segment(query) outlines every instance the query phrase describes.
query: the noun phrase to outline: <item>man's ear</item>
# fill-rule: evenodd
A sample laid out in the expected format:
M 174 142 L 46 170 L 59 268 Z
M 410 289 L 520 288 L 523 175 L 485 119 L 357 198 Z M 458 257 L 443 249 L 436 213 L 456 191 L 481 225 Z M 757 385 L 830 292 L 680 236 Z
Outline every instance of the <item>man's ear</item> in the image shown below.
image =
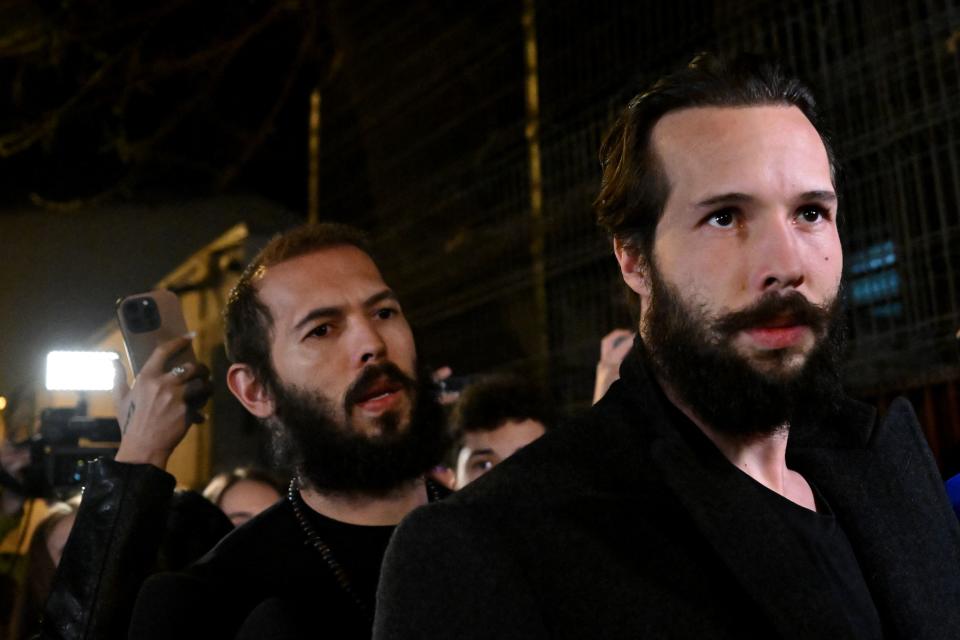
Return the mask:
M 264 385 L 257 379 L 249 365 L 238 363 L 231 365 L 227 373 L 227 385 L 232 393 L 249 412 L 259 418 L 266 418 L 274 414 L 275 408 L 273 398 Z
M 619 264 L 623 278 L 628 287 L 639 295 L 643 301 L 649 296 L 650 290 L 649 276 L 646 261 L 635 247 L 618 238 L 614 238 L 613 243 L 614 253 Z

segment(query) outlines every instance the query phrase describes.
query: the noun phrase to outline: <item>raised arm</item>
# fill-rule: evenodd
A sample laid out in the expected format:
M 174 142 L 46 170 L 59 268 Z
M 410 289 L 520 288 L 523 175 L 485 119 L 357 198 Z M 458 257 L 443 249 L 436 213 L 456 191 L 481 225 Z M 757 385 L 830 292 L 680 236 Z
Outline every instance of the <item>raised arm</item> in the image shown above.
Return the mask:
M 595 385 L 592 403 L 596 404 L 605 394 L 609 388 L 619 377 L 619 371 L 621 363 L 632 347 L 635 332 L 621 328 L 610 331 L 601 341 L 601 354 L 596 369 Z
M 86 485 L 74 528 L 66 545 L 44 613 L 41 639 L 124 638 L 137 592 L 154 565 L 164 529 L 168 506 L 176 481 L 165 469 L 169 456 L 185 435 L 191 423 L 201 419 L 198 409 L 210 394 L 207 368 L 202 365 L 184 365 L 182 369 L 166 371 L 164 365 L 174 353 L 190 344 L 186 336 L 160 345 L 144 366 L 131 390 L 118 372 L 116 401 L 121 432 L 121 444 L 115 460 L 100 460 L 90 465 Z

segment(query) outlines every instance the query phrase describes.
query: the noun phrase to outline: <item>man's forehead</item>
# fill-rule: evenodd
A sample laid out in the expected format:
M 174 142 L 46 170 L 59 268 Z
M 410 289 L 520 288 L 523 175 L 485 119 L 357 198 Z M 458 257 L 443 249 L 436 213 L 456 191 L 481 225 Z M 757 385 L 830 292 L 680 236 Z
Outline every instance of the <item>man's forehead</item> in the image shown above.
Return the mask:
M 257 287 L 259 296 L 274 317 L 295 313 L 300 309 L 317 305 L 328 306 L 338 306 L 366 299 L 371 295 L 387 288 L 379 271 L 369 256 L 357 247 L 345 245 L 320 249 L 264 268 L 258 275 Z
M 708 190 L 729 187 L 732 191 L 747 190 L 737 188 L 739 183 L 747 185 L 758 178 L 776 178 L 783 187 L 801 192 L 832 189 L 832 179 L 826 147 L 815 128 L 798 107 L 783 105 L 761 105 L 744 107 L 696 107 L 669 113 L 656 124 L 651 135 L 652 146 L 671 186 L 680 185 Z M 688 193 L 691 198 L 709 197 L 710 193 Z
M 660 118 L 652 129 L 652 140 L 659 144 L 667 144 L 671 141 L 683 141 L 688 144 L 704 143 L 712 140 L 723 141 L 726 136 L 746 130 L 752 135 L 776 133 L 787 127 L 797 127 L 808 130 L 815 137 L 820 138 L 815 128 L 803 112 L 796 106 L 784 104 L 761 104 L 740 106 L 696 106 L 671 111 Z

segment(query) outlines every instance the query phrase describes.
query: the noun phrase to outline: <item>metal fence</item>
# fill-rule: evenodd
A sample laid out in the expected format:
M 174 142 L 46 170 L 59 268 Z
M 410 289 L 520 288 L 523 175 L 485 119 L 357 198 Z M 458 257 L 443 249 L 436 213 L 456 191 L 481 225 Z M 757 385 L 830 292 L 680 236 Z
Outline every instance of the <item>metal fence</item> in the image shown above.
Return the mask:
M 958 377 L 956 332 L 960 324 L 960 151 L 960 10 L 953 0 L 674 1 L 552 0 L 535 2 L 539 127 L 535 132 L 542 162 L 542 224 L 532 216 L 529 112 L 522 1 L 493 0 L 479 3 L 345 3 L 335 13 L 336 36 L 344 54 L 343 71 L 325 91 L 321 216 L 356 222 L 373 230 L 388 275 L 418 328 L 422 360 L 435 364 L 450 363 L 460 374 L 511 368 L 537 373 L 548 369 L 551 392 L 565 406 L 588 403 L 601 335 L 632 322 L 607 241 L 594 225 L 590 205 L 598 184 L 597 147 L 605 129 L 628 98 L 664 71 L 678 66 L 699 50 L 767 52 L 779 58 L 815 86 L 841 160 L 846 279 L 852 340 L 849 385 L 871 395 Z M 546 292 L 546 318 L 535 303 L 541 285 Z M 541 234 L 545 245 L 539 255 L 534 240 Z M 547 353 L 538 341 L 546 327 Z

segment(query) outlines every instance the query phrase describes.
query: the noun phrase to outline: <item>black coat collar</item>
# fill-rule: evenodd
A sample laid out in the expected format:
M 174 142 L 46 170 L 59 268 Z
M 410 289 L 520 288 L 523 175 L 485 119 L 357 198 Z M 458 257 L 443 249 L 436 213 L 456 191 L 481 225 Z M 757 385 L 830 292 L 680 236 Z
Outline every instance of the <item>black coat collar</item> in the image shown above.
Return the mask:
M 682 505 L 705 540 L 727 566 L 733 579 L 757 602 L 760 611 L 784 638 L 843 637 L 843 630 L 818 627 L 825 620 L 843 620 L 843 613 L 823 591 L 818 574 L 795 530 L 759 494 L 766 490 L 730 464 L 709 439 L 668 401 L 641 356 L 641 348 L 635 347 L 621 368 L 621 378 L 597 409 L 625 408 L 623 418 L 643 443 L 645 463 L 651 466 L 640 475 L 653 471 Z M 872 409 L 848 399 L 842 406 L 839 416 L 828 425 L 804 425 L 795 442 L 792 433 L 788 453 L 792 460 L 795 450 L 801 460 L 830 460 L 837 465 L 852 462 L 850 450 L 862 449 L 872 432 L 875 416 Z M 829 503 L 834 503 L 830 494 L 843 493 L 820 467 L 812 481 L 824 489 Z M 863 451 L 852 458 L 867 455 Z

